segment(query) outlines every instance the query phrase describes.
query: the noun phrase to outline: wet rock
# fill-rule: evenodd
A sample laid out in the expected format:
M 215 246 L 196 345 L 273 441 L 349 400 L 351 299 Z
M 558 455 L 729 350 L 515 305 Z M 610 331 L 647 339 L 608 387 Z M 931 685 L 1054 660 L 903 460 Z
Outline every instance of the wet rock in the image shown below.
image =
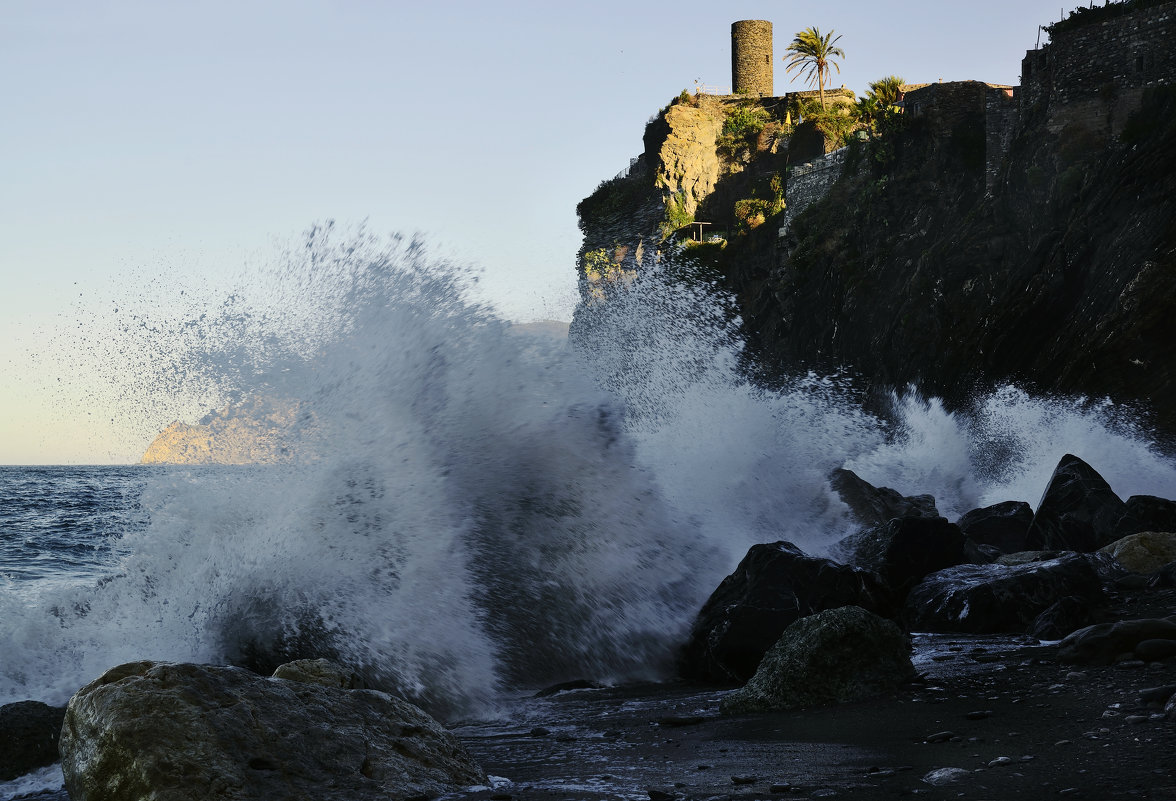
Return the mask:
M 975 543 L 965 537 L 963 552 L 964 556 L 963 563 L 980 564 L 987 564 L 995 562 L 1003 553 L 997 548 L 992 546 Z
M 1138 642 L 1134 649 L 1134 655 L 1140 660 L 1148 662 L 1164 660 L 1176 655 L 1176 639 L 1149 639 Z
M 734 775 L 730 777 L 733 784 L 740 785 L 746 785 L 753 784 L 758 781 L 758 777 L 754 775 Z
M 321 658 L 296 660 L 279 666 L 273 673 L 274 678 L 345 689 L 355 689 L 360 687 L 361 681 L 356 673 L 331 660 Z
M 1094 608 L 1089 599 L 1080 596 L 1072 595 L 1061 598 L 1037 616 L 1029 626 L 1028 633 L 1035 638 L 1042 640 L 1059 640 L 1076 630 L 1090 624 Z
M 1176 695 L 1172 695 L 1166 702 L 1164 708 L 1164 713 L 1168 721 L 1176 721 Z
M 1176 693 L 1176 684 L 1169 684 L 1156 687 L 1148 688 L 1141 690 L 1140 695 L 1140 699 L 1144 704 L 1161 706 Z
M 906 598 L 902 618 L 912 630 L 979 633 L 1020 632 L 1062 597 L 1074 596 L 1094 605 L 1104 600 L 1101 577 L 1093 564 L 1097 557 L 1072 553 L 1048 561 L 1009 566 L 999 564 L 983 565 L 960 565 L 928 575 Z
M 1077 456 L 1066 454 L 1060 460 L 1043 495 L 1026 535 L 1025 547 L 1029 549 L 1057 549 L 1090 552 L 1108 544 L 1116 538 L 1116 524 L 1125 512 L 1125 504 L 1113 491 L 1107 482 L 1089 465 Z
M 215 797 L 262 798 L 313 797 L 321 801 L 431 797 L 486 782 L 487 778 L 454 737 L 419 708 L 378 691 L 344 689 L 259 676 L 239 668 L 185 664 L 139 662 L 116 667 L 82 689 L 69 701 L 60 744 L 66 787 L 73 801 L 132 801 L 165 797 L 177 801 Z
M 1123 513 L 1115 525 L 1115 537 L 1120 538 L 1145 531 L 1164 532 L 1176 532 L 1176 501 L 1145 495 L 1136 495 L 1128 498 L 1124 505 Z
M 7 781 L 58 761 L 58 741 L 65 712 L 64 707 L 53 707 L 38 701 L 27 700 L 0 706 L 0 781 Z
M 849 605 L 859 606 L 872 611 L 889 614 L 893 607 L 890 593 L 876 576 L 865 570 L 806 555 L 789 542 L 754 545 L 732 574 L 725 578 L 700 611 L 680 659 L 680 670 L 683 676 L 713 683 L 734 684 L 745 682 L 754 674 L 760 661 L 789 625 L 799 618 L 824 610 Z
M 1100 549 L 1100 552 L 1109 555 L 1125 568 L 1135 573 L 1148 574 L 1158 571 L 1168 564 L 1176 560 L 1176 532 L 1164 532 L 1147 531 L 1126 536 Z
M 1056 550 L 1037 550 L 1033 551 L 1021 551 L 1014 553 L 1002 555 L 994 561 L 998 564 L 1009 566 L 1016 566 L 1038 562 L 1049 561 L 1074 551 Z
M 1002 553 L 1012 553 L 1025 550 L 1025 541 L 1029 526 L 1033 518 L 1033 512 L 1028 503 L 1021 501 L 1008 501 L 970 511 L 958 520 L 958 525 L 968 541 L 977 544 L 996 548 Z
M 837 468 L 830 475 L 830 485 L 850 509 L 855 518 L 864 526 L 870 528 L 884 525 L 892 519 L 903 517 L 925 517 L 936 518 L 940 516 L 936 508 L 934 499 L 932 495 L 903 496 L 895 490 L 884 487 L 875 487 L 859 477 L 852 470 Z
M 958 527 L 941 517 L 904 517 L 891 520 L 881 527 L 864 534 L 857 551 L 857 564 L 880 574 L 885 583 L 901 597 L 928 574 L 964 562 L 964 538 Z
M 1152 639 L 1176 639 L 1176 616 L 1172 617 L 1132 620 L 1089 626 L 1071 633 L 1058 644 L 1058 661 L 1065 663 L 1099 665 L 1111 665 L 1123 654 L 1132 654 L 1139 643 Z
M 955 784 L 970 777 L 972 772 L 966 769 L 951 767 L 935 769 L 923 776 L 922 781 L 933 786 L 943 786 Z
M 909 639 L 894 623 L 858 607 L 846 606 L 812 615 L 794 622 L 765 656 L 754 676 L 744 687 L 733 692 L 720 702 L 720 711 L 727 714 L 783 710 L 848 702 L 891 693 L 916 675 L 911 663 Z
M 1166 565 L 1162 568 L 1154 573 L 1149 579 L 1148 586 L 1154 588 L 1169 588 L 1176 587 L 1176 560 Z

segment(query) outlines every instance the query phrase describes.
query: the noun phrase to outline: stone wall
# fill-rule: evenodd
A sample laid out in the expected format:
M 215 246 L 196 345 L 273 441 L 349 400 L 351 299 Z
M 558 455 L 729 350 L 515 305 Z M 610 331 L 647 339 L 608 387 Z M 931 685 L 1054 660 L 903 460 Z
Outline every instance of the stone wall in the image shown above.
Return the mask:
M 936 134 L 947 136 L 962 125 L 972 124 L 986 113 L 991 94 L 1009 94 L 1014 87 L 969 80 L 930 84 L 905 92 L 903 100 L 904 113 L 913 118 L 924 118 Z M 1000 102 L 993 98 L 994 103 Z
M 762 20 L 742 20 L 732 23 L 731 29 L 732 91 L 736 94 L 770 97 L 774 95 L 772 22 Z
M 1047 126 L 1051 133 L 1059 133 L 1071 125 L 1102 135 L 1119 135 L 1129 115 L 1139 108 L 1143 92 L 1147 87 L 1176 82 L 1176 0 L 1124 13 L 1088 21 L 1056 26 L 1051 35 L 1051 42 L 1039 50 L 1028 51 L 1022 62 L 1022 83 L 1021 104 L 1023 109 L 1042 104 L 1048 105 Z
M 791 168 L 786 176 L 785 191 L 785 199 L 786 205 L 778 235 L 783 238 L 787 233 L 793 219 L 813 203 L 827 195 L 833 185 L 841 175 L 849 148 L 842 148 L 824 156 Z

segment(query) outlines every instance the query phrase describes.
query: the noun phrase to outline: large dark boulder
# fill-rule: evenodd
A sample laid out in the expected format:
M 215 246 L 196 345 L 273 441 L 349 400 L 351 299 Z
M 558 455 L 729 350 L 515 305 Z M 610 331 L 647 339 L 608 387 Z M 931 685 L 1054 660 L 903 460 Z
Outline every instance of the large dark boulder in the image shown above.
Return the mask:
M 1123 516 L 1125 504 L 1113 491 L 1107 482 L 1089 465 L 1077 456 L 1066 453 L 1059 462 L 1043 495 L 1026 536 L 1025 548 L 1029 550 L 1070 550 L 1086 552 L 1093 551 L 1114 541 L 1117 521 Z
M 883 525 L 892 519 L 902 517 L 940 517 L 932 495 L 903 496 L 895 490 L 887 487 L 875 487 L 859 477 L 851 470 L 839 468 L 832 471 L 829 480 L 831 486 L 841 499 L 850 509 L 855 518 L 865 527 L 874 527 Z
M 1141 643 L 1159 640 L 1176 641 L 1176 617 L 1127 620 L 1090 626 L 1078 630 L 1065 637 L 1058 645 L 1057 657 L 1060 662 L 1096 665 L 1108 665 L 1120 659 L 1136 657 L 1135 651 Z
M 66 708 L 50 706 L 41 702 L 29 700 L 12 703 L 0 707 L 0 781 L 7 781 L 58 761 L 58 741 Z
M 831 608 L 854 605 L 885 614 L 892 613 L 891 595 L 877 577 L 865 570 L 806 555 L 795 546 L 787 542 L 753 545 L 734 572 L 726 577 L 704 605 L 695 621 L 680 661 L 680 671 L 684 677 L 720 684 L 744 683 L 754 674 L 763 656 L 794 620 Z
M 969 511 L 957 523 L 967 540 L 977 544 L 997 548 L 1002 553 L 1012 553 L 1025 550 L 1026 535 L 1033 518 L 1033 512 L 1028 503 L 1021 501 L 1008 501 Z
M 977 633 L 1022 632 L 1041 614 L 1063 597 L 1074 596 L 1091 604 L 1104 602 L 1103 577 L 1097 562 L 1107 557 L 1069 553 L 1052 560 L 1010 566 L 997 563 L 982 565 L 961 565 L 929 575 L 908 594 L 901 617 L 911 630 Z
M 910 640 L 895 623 L 853 605 L 821 612 L 798 620 L 791 624 L 764 657 L 757 671 L 747 684 L 721 700 L 720 711 L 730 714 L 776 711 L 849 702 L 892 693 L 916 675 L 910 657 Z
M 1143 532 L 1176 532 L 1176 501 L 1145 495 L 1135 495 L 1128 498 L 1124 505 L 1123 512 L 1115 526 L 1115 537 L 1119 538 Z
M 900 598 L 925 576 L 936 571 L 965 562 L 964 537 L 958 526 L 941 517 L 904 517 L 890 520 L 881 527 L 861 533 L 857 538 L 855 553 L 855 563 L 878 574 L 883 580 Z
M 1090 599 L 1079 596 L 1065 596 L 1054 603 L 1037 616 L 1029 626 L 1028 632 L 1031 636 L 1041 640 L 1059 640 L 1076 630 L 1090 624 L 1094 609 Z
M 433 797 L 485 782 L 486 777 L 455 738 L 417 707 L 383 693 L 260 676 L 240 668 L 186 664 L 139 662 L 115 667 L 77 692 L 68 706 L 60 744 L 65 785 L 73 801 L 143 801 L 166 798 L 172 801 L 203 801 L 210 798 L 261 799 L 313 798 L 322 801 L 358 801 Z

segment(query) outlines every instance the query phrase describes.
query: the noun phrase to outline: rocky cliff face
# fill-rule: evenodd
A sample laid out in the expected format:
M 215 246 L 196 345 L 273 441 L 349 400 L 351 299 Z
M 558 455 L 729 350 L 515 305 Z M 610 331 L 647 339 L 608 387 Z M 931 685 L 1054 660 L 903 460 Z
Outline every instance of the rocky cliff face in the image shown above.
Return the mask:
M 642 154 L 621 174 L 603 182 L 577 208 L 584 239 L 578 262 L 583 297 L 589 301 L 603 297 L 611 285 L 624 284 L 627 277 L 690 234 L 690 224 L 701 220 L 705 236 L 724 236 L 737 225 L 735 203 L 758 198 L 768 208 L 779 193 L 779 183 L 774 190 L 770 182 L 787 169 L 790 147 L 800 139 L 804 150 L 814 148 L 817 155 L 829 150 L 825 136 L 811 128 L 791 125 L 799 103 L 812 93 L 795 93 L 783 97 L 763 98 L 699 95 L 678 97 L 653 117 L 645 129 Z M 830 94 L 842 104 L 852 101 L 852 93 L 839 91 Z
M 1171 313 L 1176 278 L 1176 91 L 1160 88 L 1147 93 L 1120 140 L 1100 142 L 1077 133 L 1050 134 L 1042 111 L 1030 109 L 992 192 L 984 191 L 984 164 L 964 138 L 941 137 L 914 123 L 880 149 L 864 147 L 828 196 L 799 216 L 783 240 L 773 230 L 738 243 L 723 266 L 730 286 L 737 295 L 750 340 L 763 362 L 782 368 L 850 368 L 875 385 L 916 384 L 959 403 L 978 385 L 1012 380 L 1041 391 L 1111 398 L 1148 407 L 1160 428 L 1176 432 L 1176 320 Z
M 1161 432 L 1176 435 L 1176 129 L 1176 62 L 1167 54 L 1128 58 L 1156 36 L 1176 36 L 1176 1 L 1136 0 L 1089 15 L 1056 31 L 1054 43 L 1026 57 L 1026 85 L 1016 91 L 974 81 L 929 86 L 900 119 L 829 158 L 803 143 L 802 125 L 784 143 L 746 140 L 738 154 L 716 143 L 717 172 L 704 155 L 713 126 L 679 131 L 698 113 L 672 106 L 648 126 L 644 154 L 627 176 L 605 185 L 579 207 L 586 248 L 634 271 L 642 265 L 642 251 L 615 247 L 639 230 L 647 249 L 659 223 L 663 234 L 689 213 L 715 222 L 726 243 L 706 250 L 709 266 L 734 296 L 758 374 L 845 370 L 857 375 L 867 389 L 916 385 L 957 405 L 967 403 L 976 389 L 1011 380 L 1033 391 L 1113 399 L 1146 409 Z M 784 184 L 784 210 L 767 202 L 773 175 Z M 759 204 L 760 219 L 740 218 L 740 204 Z M 612 218 L 599 214 L 601 195 L 613 199 Z M 1110 73 L 1102 67 L 1117 54 L 1122 57 Z M 784 117 L 765 106 L 769 120 Z

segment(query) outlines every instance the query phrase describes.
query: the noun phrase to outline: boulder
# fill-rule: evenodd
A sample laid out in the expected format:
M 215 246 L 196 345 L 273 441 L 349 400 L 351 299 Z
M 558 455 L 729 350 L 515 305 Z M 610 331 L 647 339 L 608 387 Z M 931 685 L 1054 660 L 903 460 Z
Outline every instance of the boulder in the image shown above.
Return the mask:
M 1133 656 L 1142 661 L 1149 662 L 1166 660 L 1176 655 L 1176 637 L 1166 639 L 1150 639 L 1139 641 L 1133 650 Z
M 729 714 L 776 711 L 849 702 L 891 693 L 916 676 L 910 658 L 910 640 L 895 623 L 855 606 L 847 606 L 821 612 L 798 620 L 789 626 L 765 656 L 757 671 L 744 687 L 733 692 L 720 702 L 720 711 Z
M 985 565 L 961 565 L 929 575 L 907 595 L 902 618 L 911 630 L 925 631 L 980 633 L 1023 632 L 1039 616 L 1064 596 L 1073 596 L 1095 606 L 1105 599 L 1097 557 L 1070 552 L 1051 560 L 1010 566 L 997 563 Z
M 849 508 L 856 519 L 865 527 L 880 526 L 895 518 L 904 517 L 939 517 L 933 495 L 904 496 L 890 488 L 873 486 L 848 469 L 839 468 L 832 471 L 829 480 L 832 488 Z
M 1032 550 L 1058 549 L 1090 552 L 1115 540 L 1115 527 L 1125 510 L 1125 504 L 1113 491 L 1109 485 L 1090 465 L 1072 454 L 1065 454 L 1059 462 L 1043 495 L 1026 535 L 1025 548 Z
M 1153 574 L 1149 579 L 1148 586 L 1155 588 L 1171 588 L 1176 587 L 1176 560 L 1164 566 Z
M 965 537 L 963 549 L 963 562 L 974 564 L 987 564 L 995 562 L 1004 554 L 996 547 L 973 542 Z
M 1002 553 L 1014 553 L 1025 549 L 1025 538 L 1033 518 L 1033 512 L 1028 503 L 1021 501 L 1008 501 L 970 511 L 960 518 L 957 524 L 968 541 L 981 545 L 997 548 Z
M 8 781 L 58 761 L 58 741 L 65 712 L 64 707 L 53 707 L 38 701 L 27 700 L 0 706 L 0 781 Z
M 1107 554 L 1128 570 L 1136 573 L 1149 574 L 1159 571 L 1166 565 L 1176 560 L 1176 532 L 1161 532 L 1147 531 L 1126 536 L 1100 549 L 1101 553 Z
M 356 673 L 331 660 L 319 658 L 297 660 L 277 666 L 273 674 L 274 678 L 345 689 L 358 689 L 362 683 Z
M 799 618 L 829 609 L 852 604 L 877 612 L 890 613 L 893 607 L 891 596 L 878 578 L 867 571 L 820 558 L 808 556 L 787 541 L 752 546 L 734 572 L 723 580 L 699 612 L 680 660 L 680 671 L 684 677 L 718 684 L 737 684 L 747 681 L 754 673 L 763 656 L 789 625 Z
M 1014 566 L 1038 562 L 1050 561 L 1073 551 L 1055 550 L 1049 550 L 1047 551 L 1021 551 L 1009 554 L 1005 554 L 999 557 L 995 561 L 996 563 L 1007 566 Z
M 1061 598 L 1038 615 L 1029 626 L 1028 632 L 1031 636 L 1041 640 L 1059 640 L 1076 630 L 1090 624 L 1094 608 L 1089 599 L 1080 596 L 1072 595 Z
M 1078 630 L 1065 637 L 1058 645 L 1058 661 L 1066 663 L 1097 665 L 1109 665 L 1126 655 L 1134 655 L 1135 649 L 1140 643 L 1150 640 L 1176 640 L 1176 616 L 1166 618 L 1153 618 L 1121 621 L 1090 626 Z
M 1128 498 L 1124 505 L 1123 513 L 1115 525 L 1115 536 L 1119 538 L 1146 531 L 1176 532 L 1176 501 L 1145 495 L 1136 495 Z
M 453 736 L 416 706 L 375 690 L 351 690 L 257 675 L 240 668 L 204 665 L 139 662 L 115 667 L 80 690 L 68 703 L 60 745 L 66 788 L 74 801 L 106 801 L 311 798 L 321 801 L 433 797 L 487 781 L 485 775 Z
M 856 564 L 878 573 L 885 583 L 901 597 L 927 575 L 936 571 L 965 562 L 964 539 L 959 527 L 940 517 L 904 517 L 890 520 L 882 526 L 861 534 L 856 551 Z

